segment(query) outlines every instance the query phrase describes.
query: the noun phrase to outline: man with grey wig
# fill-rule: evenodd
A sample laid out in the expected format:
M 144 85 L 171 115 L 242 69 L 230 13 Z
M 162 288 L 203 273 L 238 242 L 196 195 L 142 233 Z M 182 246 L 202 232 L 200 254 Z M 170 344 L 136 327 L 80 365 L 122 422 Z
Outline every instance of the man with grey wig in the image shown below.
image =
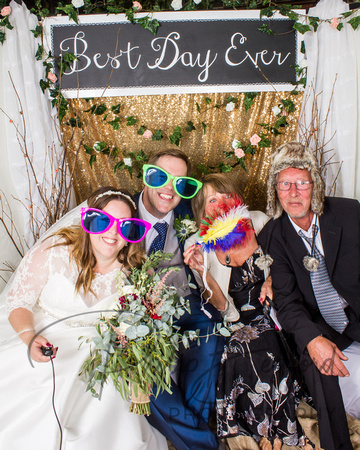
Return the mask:
M 267 214 L 273 218 L 264 228 L 259 237 L 260 242 L 274 260 L 271 269 L 275 302 L 278 319 L 285 331 L 293 335 L 300 358 L 300 367 L 318 413 L 320 440 L 321 447 L 327 450 L 352 449 L 345 410 L 360 420 L 360 204 L 356 199 L 330 198 L 324 196 L 324 183 L 321 178 L 317 161 L 312 151 L 298 142 L 290 142 L 278 148 L 272 156 L 268 182 Z

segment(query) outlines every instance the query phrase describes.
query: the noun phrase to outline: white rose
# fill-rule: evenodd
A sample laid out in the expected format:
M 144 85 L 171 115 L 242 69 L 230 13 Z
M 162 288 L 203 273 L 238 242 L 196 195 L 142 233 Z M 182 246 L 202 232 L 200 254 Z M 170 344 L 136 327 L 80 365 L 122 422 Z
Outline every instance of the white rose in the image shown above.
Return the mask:
M 128 294 L 133 294 L 137 293 L 133 285 L 124 285 L 121 289 L 121 296 L 124 296 Z
M 235 103 L 233 102 L 229 102 L 228 104 L 227 102 L 226 109 L 225 107 L 226 111 L 230 112 L 234 110 L 235 106 Z
M 184 219 L 183 222 L 184 226 L 188 228 L 190 232 L 194 232 L 198 230 L 197 229 L 195 222 L 194 224 L 194 221 L 188 219 Z
M 238 144 L 240 143 L 239 141 L 234 139 L 232 143 L 232 148 L 234 149 L 238 148 Z
M 202 0 L 194 0 L 195 5 L 196 4 L 200 4 Z
M 130 158 L 124 158 L 123 160 L 125 165 L 129 167 L 133 166 L 132 165 L 132 159 Z
M 281 109 L 277 106 L 276 106 L 272 108 L 272 112 L 274 116 L 277 116 L 279 113 L 280 115 Z
M 178 10 L 182 9 L 182 0 L 173 0 L 171 4 L 171 6 L 174 10 Z
M 76 8 L 79 8 L 83 6 L 84 4 L 84 0 L 73 0 L 71 1 L 72 5 Z

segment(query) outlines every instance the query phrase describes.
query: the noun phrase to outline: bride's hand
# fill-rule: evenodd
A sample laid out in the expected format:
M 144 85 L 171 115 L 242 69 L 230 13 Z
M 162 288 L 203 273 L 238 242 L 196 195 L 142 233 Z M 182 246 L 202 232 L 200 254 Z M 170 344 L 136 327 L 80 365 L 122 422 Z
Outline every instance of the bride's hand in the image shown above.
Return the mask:
M 32 340 L 35 335 L 35 333 L 31 331 L 22 334 L 25 336 L 21 336 L 24 343 L 29 347 L 30 355 L 33 360 L 37 362 L 46 362 L 50 361 L 50 358 L 55 358 L 58 348 L 54 348 L 52 344 L 44 337 L 40 335 L 36 336 L 34 340 Z M 42 351 L 41 347 L 48 348 L 52 348 L 53 352 L 51 356 L 45 356 Z
M 198 244 L 194 244 L 188 248 L 183 254 L 184 258 L 184 263 L 188 265 L 192 270 L 196 270 L 199 274 L 201 276 L 202 276 L 204 269 L 204 259 L 203 254 L 199 251 L 200 247 Z

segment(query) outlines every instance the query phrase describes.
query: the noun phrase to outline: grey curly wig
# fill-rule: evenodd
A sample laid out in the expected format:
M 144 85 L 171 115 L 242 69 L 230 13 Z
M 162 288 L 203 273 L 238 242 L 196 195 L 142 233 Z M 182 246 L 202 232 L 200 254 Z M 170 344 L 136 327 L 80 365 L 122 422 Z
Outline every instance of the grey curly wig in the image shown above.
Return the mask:
M 307 169 L 311 176 L 313 183 L 313 188 L 311 204 L 312 211 L 316 214 L 321 215 L 323 211 L 323 206 L 325 191 L 325 186 L 321 177 L 317 160 L 311 149 L 296 141 L 292 141 L 281 146 L 271 155 L 271 163 L 267 185 L 267 213 L 270 217 L 277 218 L 282 214 L 283 209 L 277 196 L 276 190 L 277 174 L 283 170 L 290 168 Z

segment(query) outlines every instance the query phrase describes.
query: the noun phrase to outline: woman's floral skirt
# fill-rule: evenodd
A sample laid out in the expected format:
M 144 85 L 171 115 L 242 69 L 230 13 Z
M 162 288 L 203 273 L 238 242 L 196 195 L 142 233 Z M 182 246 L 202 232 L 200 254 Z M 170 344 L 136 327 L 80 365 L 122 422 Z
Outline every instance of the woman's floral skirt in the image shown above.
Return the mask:
M 302 429 L 296 418 L 296 409 L 301 398 L 299 385 L 290 372 L 287 367 L 279 345 L 277 333 L 270 324 L 267 318 L 260 314 L 244 326 L 231 334 L 225 346 L 218 380 L 217 397 L 217 428 L 218 436 L 222 438 L 240 435 L 252 436 L 255 440 L 259 441 L 261 437 L 266 437 L 272 442 L 276 437 L 289 446 L 304 445 L 305 439 Z

